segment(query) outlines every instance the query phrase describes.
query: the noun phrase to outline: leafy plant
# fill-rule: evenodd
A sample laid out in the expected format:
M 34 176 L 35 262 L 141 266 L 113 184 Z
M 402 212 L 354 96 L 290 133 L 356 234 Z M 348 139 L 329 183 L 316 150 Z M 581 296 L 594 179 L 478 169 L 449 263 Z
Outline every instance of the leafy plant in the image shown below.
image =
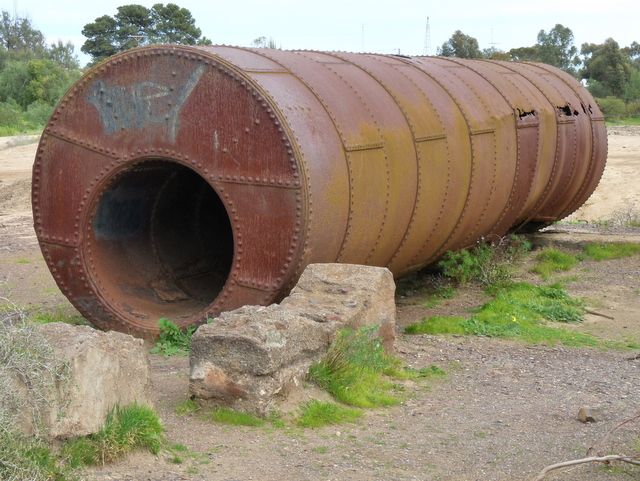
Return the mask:
M 199 404 L 195 401 L 191 399 L 187 399 L 178 403 L 175 409 L 176 414 L 183 416 L 184 415 L 189 415 L 197 412 L 201 409 Z
M 155 345 L 149 352 L 166 356 L 180 355 L 184 356 L 188 354 L 190 347 L 191 337 L 198 327 L 194 326 L 190 326 L 183 330 L 166 318 L 162 318 L 157 322 L 160 330 L 159 338 Z
M 512 272 L 511 264 L 524 253 L 531 249 L 531 244 L 522 237 L 514 236 L 509 236 L 492 243 L 488 243 L 483 241 L 479 242 L 472 249 L 464 249 L 455 252 L 449 251 L 438 264 L 444 275 L 458 284 L 462 285 L 474 281 L 486 286 L 505 284 L 510 280 Z
M 335 403 L 312 400 L 303 405 L 301 409 L 301 413 L 296 422 L 299 426 L 315 428 L 324 426 L 354 422 L 362 416 L 362 411 L 356 409 L 344 407 Z

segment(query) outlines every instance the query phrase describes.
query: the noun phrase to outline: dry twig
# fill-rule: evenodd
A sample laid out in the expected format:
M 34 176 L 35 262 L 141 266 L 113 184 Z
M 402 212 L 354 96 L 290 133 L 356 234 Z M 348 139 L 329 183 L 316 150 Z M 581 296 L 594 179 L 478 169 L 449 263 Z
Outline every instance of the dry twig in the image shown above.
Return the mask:
M 551 465 L 544 468 L 533 481 L 541 481 L 549 472 L 566 467 L 582 464 L 595 462 L 606 463 L 613 461 L 619 461 L 640 466 L 640 460 L 623 455 L 606 455 L 608 456 L 593 457 L 589 457 L 567 461 Z

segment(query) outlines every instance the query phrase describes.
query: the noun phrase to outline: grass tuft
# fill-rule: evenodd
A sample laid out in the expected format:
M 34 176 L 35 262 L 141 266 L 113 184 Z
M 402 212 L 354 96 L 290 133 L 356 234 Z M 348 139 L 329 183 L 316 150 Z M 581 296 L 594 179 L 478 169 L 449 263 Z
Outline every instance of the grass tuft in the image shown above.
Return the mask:
M 640 243 L 589 243 L 585 245 L 584 250 L 585 254 L 590 258 L 596 261 L 615 259 L 633 256 L 640 253 Z
M 40 440 L 25 437 L 0 427 L 0 479 L 14 481 L 70 481 L 74 479 L 72 468 L 61 463 L 48 447 Z
M 176 414 L 181 416 L 193 414 L 197 412 L 201 409 L 200 405 L 194 400 L 190 399 L 187 399 L 182 401 L 177 404 L 175 410 Z
M 569 297 L 560 285 L 538 286 L 526 283 L 515 283 L 510 285 L 492 290 L 494 298 L 480 308 L 470 318 L 439 316 L 424 319 L 418 323 L 408 326 L 404 331 L 409 334 L 454 334 L 477 335 L 502 338 L 517 339 L 532 343 L 554 344 L 559 343 L 569 346 L 599 346 L 599 340 L 592 336 L 573 332 L 557 327 L 549 325 L 547 321 L 566 323 L 580 322 L 583 318 L 584 309 L 580 300 Z
M 60 323 L 64 323 L 72 325 L 89 325 L 85 318 L 79 315 L 73 315 L 67 314 L 60 310 L 57 310 L 53 312 L 44 311 L 35 313 L 31 318 L 32 321 L 39 324 Z
M 102 464 L 113 461 L 134 450 L 145 449 L 155 454 L 159 452 L 163 443 L 163 427 L 157 415 L 150 407 L 133 404 L 123 408 L 116 406 L 109 414 L 102 429 L 98 432 L 89 436 L 67 441 L 63 447 L 63 454 L 69 466 L 74 467 Z
M 336 399 L 346 404 L 359 407 L 368 407 L 387 406 L 397 404 L 400 400 L 393 384 L 385 376 L 400 378 L 406 378 L 406 371 L 399 360 L 385 354 L 380 340 L 377 335 L 377 327 L 366 327 L 358 330 L 346 329 L 341 330 L 323 360 L 311 366 L 309 373 L 310 380 L 333 395 Z
M 296 419 L 296 424 L 302 427 L 316 428 L 324 426 L 348 423 L 353 423 L 363 415 L 360 410 L 341 406 L 335 403 L 318 401 L 319 400 L 312 400 L 301 406 L 301 415 Z
M 532 272 L 539 274 L 545 281 L 554 273 L 563 271 L 567 271 L 574 267 L 578 263 L 578 258 L 574 255 L 552 248 L 547 248 L 542 251 L 536 256 L 537 264 L 533 267 Z
M 171 321 L 165 318 L 161 318 L 158 322 L 160 333 L 159 338 L 155 345 L 150 351 L 153 354 L 159 354 L 167 357 L 177 355 L 184 356 L 188 355 L 191 339 L 197 328 L 196 326 L 190 326 L 183 330 Z
M 265 424 L 264 420 L 245 412 L 237 411 L 229 408 L 219 407 L 204 414 L 204 418 L 211 421 L 223 424 L 238 426 L 242 426 L 259 427 Z

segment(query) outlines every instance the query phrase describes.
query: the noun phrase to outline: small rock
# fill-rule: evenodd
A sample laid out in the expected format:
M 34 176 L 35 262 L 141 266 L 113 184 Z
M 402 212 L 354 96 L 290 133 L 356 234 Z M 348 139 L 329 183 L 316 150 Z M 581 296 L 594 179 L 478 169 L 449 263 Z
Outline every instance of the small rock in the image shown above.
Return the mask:
M 581 407 L 578 412 L 578 420 L 583 423 L 597 422 L 600 418 L 599 414 L 596 409 L 591 408 L 587 407 Z

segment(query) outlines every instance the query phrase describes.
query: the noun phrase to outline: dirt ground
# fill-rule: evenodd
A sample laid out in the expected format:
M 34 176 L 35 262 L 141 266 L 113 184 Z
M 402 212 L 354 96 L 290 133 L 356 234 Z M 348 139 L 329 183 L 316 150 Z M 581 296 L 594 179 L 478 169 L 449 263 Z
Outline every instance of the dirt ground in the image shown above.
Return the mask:
M 369 410 L 358 424 L 317 429 L 232 427 L 205 422 L 197 417 L 177 416 L 175 406 L 187 397 L 188 359 L 150 356 L 158 409 L 171 442 L 185 444 L 194 453 L 181 464 L 171 464 L 169 455 L 134 454 L 121 462 L 88 471 L 82 478 L 94 481 L 261 480 L 395 480 L 508 481 L 531 480 L 545 465 L 584 456 L 586 450 L 616 423 L 640 411 L 640 359 L 639 352 L 540 346 L 482 338 L 402 335 L 403 326 L 432 314 L 463 314 L 487 300 L 479 289 L 468 288 L 434 308 L 426 308 L 419 290 L 404 289 L 398 297 L 398 354 L 408 365 L 417 368 L 435 364 L 447 371 L 447 377 L 427 384 L 408 384 L 406 401 L 397 407 Z M 41 256 L 31 224 L 30 200 L 30 171 L 36 148 L 35 137 L 0 139 L 0 296 L 31 309 L 75 313 L 73 308 L 58 290 Z M 569 274 L 568 291 L 586 299 L 592 309 L 613 319 L 591 314 L 576 329 L 606 338 L 640 342 L 640 255 L 628 259 L 603 262 L 583 262 Z M 610 130 L 608 166 L 596 194 L 570 219 L 577 220 L 606 220 L 629 208 L 640 210 L 640 128 L 615 128 Z M 547 477 L 554 480 L 611 480 L 640 479 L 640 468 L 627 466 L 611 469 L 587 464 Z M 534 239 L 537 244 L 553 243 L 575 249 L 594 234 L 561 226 Z M 606 453 L 630 453 L 640 433 L 640 427 L 630 425 L 615 432 Z M 596 423 L 582 424 L 575 418 L 581 405 L 598 408 L 602 415 Z M 640 231 L 629 230 L 623 236 L 604 233 L 606 240 L 640 240 Z M 528 277 L 526 263 L 521 274 Z

